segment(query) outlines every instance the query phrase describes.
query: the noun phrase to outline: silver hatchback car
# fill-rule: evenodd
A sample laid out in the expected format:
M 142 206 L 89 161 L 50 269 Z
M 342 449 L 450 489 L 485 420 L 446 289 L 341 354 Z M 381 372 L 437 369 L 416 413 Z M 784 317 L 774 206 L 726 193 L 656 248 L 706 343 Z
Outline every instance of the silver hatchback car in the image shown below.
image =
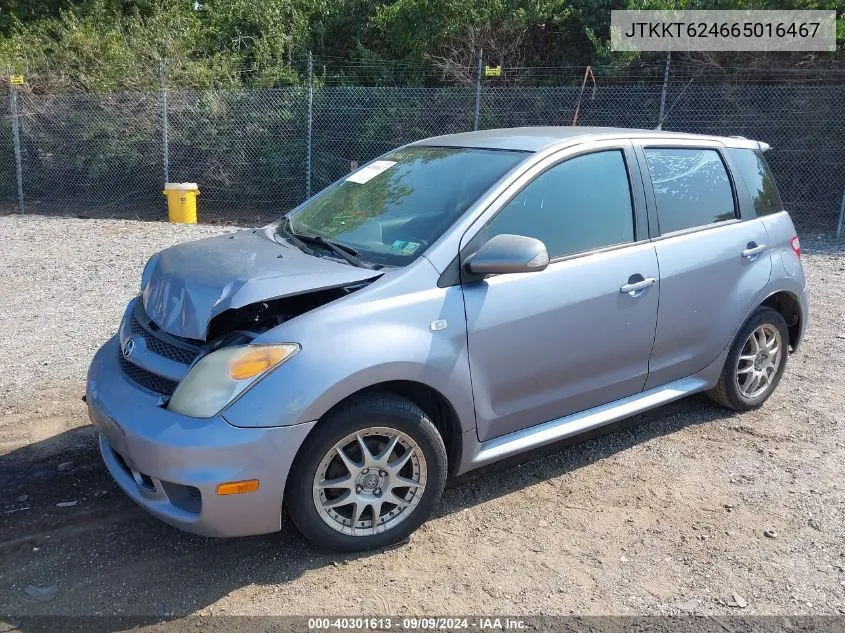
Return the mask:
M 283 505 L 302 533 L 324 547 L 348 551 L 384 546 L 405 539 L 432 513 L 448 477 L 575 435 L 700 391 L 736 411 L 757 408 L 772 394 L 783 373 L 789 351 L 798 348 L 807 320 L 807 301 L 798 238 L 762 154 L 768 147 L 757 141 L 630 129 L 542 127 L 484 131 L 431 138 L 395 149 L 337 182 L 268 226 L 176 246 L 154 255 L 143 270 L 140 293 L 127 307 L 118 334 L 97 351 L 87 378 L 87 401 L 107 468 L 124 492 L 155 516 L 185 530 L 213 536 L 252 535 L 281 529 Z

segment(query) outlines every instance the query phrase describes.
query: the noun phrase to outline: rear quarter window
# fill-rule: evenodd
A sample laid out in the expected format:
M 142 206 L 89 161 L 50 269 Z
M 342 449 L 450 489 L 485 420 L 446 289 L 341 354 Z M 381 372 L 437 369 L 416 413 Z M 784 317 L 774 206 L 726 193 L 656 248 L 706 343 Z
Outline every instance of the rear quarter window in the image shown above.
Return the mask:
M 644 152 L 655 195 L 660 233 L 664 234 L 730 220 L 737 217 L 732 186 L 722 158 L 716 150 L 697 148 L 645 148 Z
M 775 180 L 761 152 L 757 150 L 749 149 L 730 148 L 726 152 L 738 170 L 752 200 L 755 213 L 758 217 L 783 211 L 783 206 Z

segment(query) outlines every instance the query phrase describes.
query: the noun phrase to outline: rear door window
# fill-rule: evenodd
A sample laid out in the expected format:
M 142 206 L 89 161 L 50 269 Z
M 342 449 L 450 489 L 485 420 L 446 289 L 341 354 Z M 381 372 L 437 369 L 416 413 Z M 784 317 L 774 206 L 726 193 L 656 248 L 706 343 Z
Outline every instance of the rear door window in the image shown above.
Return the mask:
M 595 249 L 634 241 L 634 224 L 631 191 L 625 160 L 621 150 L 606 150 L 574 157 L 552 167 L 538 176 L 521 190 L 499 213 L 486 228 L 486 240 L 501 234 L 513 234 L 533 237 L 544 242 L 550 257 L 554 258 Z
M 729 176 L 719 153 L 712 149 L 688 148 L 645 148 L 644 151 L 655 194 L 660 234 L 703 226 L 736 218 L 735 200 Z
M 738 170 L 745 184 L 752 199 L 755 212 L 758 217 L 783 211 L 783 206 L 776 183 L 766 162 L 761 152 L 750 149 L 731 148 L 726 151 Z

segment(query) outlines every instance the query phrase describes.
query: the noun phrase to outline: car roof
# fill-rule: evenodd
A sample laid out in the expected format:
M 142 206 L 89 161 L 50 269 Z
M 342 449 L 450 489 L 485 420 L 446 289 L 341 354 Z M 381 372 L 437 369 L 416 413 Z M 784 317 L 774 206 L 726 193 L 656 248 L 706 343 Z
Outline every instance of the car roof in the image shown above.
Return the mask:
M 417 146 L 461 147 L 536 152 L 555 146 L 565 146 L 596 139 L 612 139 L 617 138 L 647 140 L 678 139 L 717 141 L 731 147 L 740 147 L 765 150 L 769 145 L 737 136 L 733 137 L 702 135 L 668 131 L 610 127 L 566 126 L 536 126 L 493 129 L 437 136 L 421 140 L 411 144 Z

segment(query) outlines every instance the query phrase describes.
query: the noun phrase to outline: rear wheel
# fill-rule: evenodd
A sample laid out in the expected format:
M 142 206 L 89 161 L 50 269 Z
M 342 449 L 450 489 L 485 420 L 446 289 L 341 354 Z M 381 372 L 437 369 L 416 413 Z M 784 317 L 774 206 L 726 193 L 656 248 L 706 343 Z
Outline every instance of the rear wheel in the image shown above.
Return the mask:
M 326 416 L 308 437 L 299 452 L 292 468 L 286 494 L 288 513 L 301 532 L 320 546 L 341 551 L 357 551 L 386 546 L 405 539 L 428 518 L 440 496 L 446 480 L 447 464 L 445 447 L 438 431 L 422 410 L 406 399 L 390 394 L 370 394 L 352 400 Z
M 760 307 L 752 315 L 739 332 L 729 352 L 717 386 L 707 393 L 715 401 L 730 408 L 741 411 L 753 409 L 762 405 L 775 390 L 785 369 L 787 357 L 788 332 L 786 324 L 781 314 L 772 308 Z

